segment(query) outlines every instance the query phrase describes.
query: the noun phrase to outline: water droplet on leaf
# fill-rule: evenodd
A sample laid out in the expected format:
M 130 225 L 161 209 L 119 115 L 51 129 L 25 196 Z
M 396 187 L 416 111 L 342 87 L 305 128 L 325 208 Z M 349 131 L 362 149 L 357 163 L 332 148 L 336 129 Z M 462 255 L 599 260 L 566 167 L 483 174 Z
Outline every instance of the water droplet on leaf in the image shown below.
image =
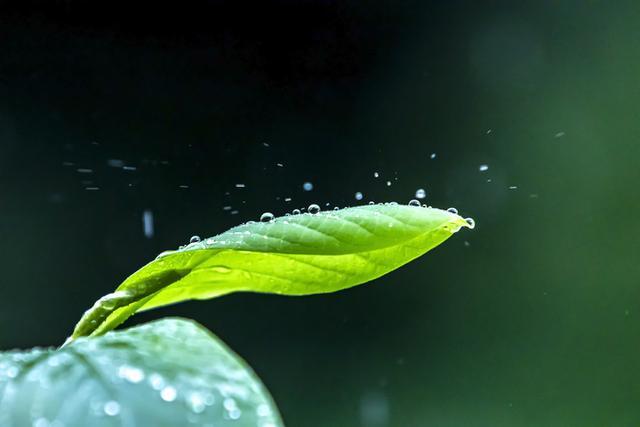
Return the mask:
M 269 212 L 266 212 L 262 214 L 260 218 L 260 222 L 271 222 L 274 220 L 274 216 L 273 214 Z

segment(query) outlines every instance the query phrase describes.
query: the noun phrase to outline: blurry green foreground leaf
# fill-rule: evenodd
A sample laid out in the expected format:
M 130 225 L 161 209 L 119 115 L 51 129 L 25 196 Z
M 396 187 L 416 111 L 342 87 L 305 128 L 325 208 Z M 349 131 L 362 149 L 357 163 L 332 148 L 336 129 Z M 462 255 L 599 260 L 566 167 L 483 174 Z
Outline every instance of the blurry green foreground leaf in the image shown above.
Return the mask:
M 462 227 L 472 227 L 473 223 L 449 211 L 388 203 L 315 213 L 308 213 L 279 217 L 267 222 L 251 222 L 235 227 L 224 233 L 189 245 L 179 250 L 165 252 L 125 280 L 114 292 L 100 299 L 84 315 L 77 325 L 71 338 L 102 334 L 114 328 L 136 312 L 191 299 L 207 299 L 238 291 L 248 291 L 289 295 L 302 295 L 333 292 L 367 282 L 391 271 L 423 254 L 443 242 Z
M 28 352 L 14 352 L 0 353 L 0 427 L 50 427 L 54 426 L 77 427 L 134 427 L 139 426 L 170 427 L 191 425 L 225 427 L 281 427 L 282 423 L 267 391 L 249 367 L 212 334 L 194 322 L 180 319 L 165 319 L 90 339 L 79 339 L 59 350 L 34 349 Z

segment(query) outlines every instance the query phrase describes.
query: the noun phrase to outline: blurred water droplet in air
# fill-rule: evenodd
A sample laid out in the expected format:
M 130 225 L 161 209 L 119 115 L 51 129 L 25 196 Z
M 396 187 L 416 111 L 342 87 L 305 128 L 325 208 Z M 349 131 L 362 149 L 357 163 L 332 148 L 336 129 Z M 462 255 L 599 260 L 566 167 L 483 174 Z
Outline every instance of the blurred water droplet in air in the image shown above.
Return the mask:
M 360 411 L 361 425 L 367 427 L 385 427 L 389 425 L 389 405 L 388 400 L 384 394 L 380 392 L 370 392 L 362 396 L 360 403 Z
M 126 171 L 136 171 L 137 169 L 136 167 L 130 166 L 123 166 L 122 169 Z
M 190 186 L 186 185 L 182 184 L 184 185 L 179 185 L 179 188 L 184 189 L 188 189 L 189 187 Z
M 373 176 L 375 177 L 373 178 L 378 178 L 380 176 L 378 172 L 376 172 L 378 171 L 374 172 Z
M 305 182 L 303 185 L 303 189 L 306 191 L 312 191 L 314 187 L 312 183 L 310 182 Z
M 426 198 L 426 192 L 424 189 L 420 188 L 421 189 L 416 190 L 415 197 L 418 199 L 422 199 Z
M 355 195 L 355 199 L 358 200 L 362 200 L 363 198 L 363 193 L 359 192 L 356 192 Z
M 310 204 L 308 208 L 308 212 L 312 214 L 316 214 L 320 212 L 321 209 L 320 209 L 319 205 L 315 204 Z
M 273 214 L 269 212 L 266 212 L 262 214 L 260 218 L 260 222 L 271 222 L 274 220 L 274 216 Z
M 490 167 L 486 164 L 481 164 L 478 169 L 479 169 L 480 172 L 484 172 L 488 170 L 489 168 Z
M 88 168 L 79 168 L 75 170 L 79 173 L 83 173 L 87 174 L 89 173 L 93 173 L 93 170 Z
M 154 234 L 154 222 L 153 215 L 152 211 L 147 209 L 143 211 L 143 217 L 142 215 L 143 225 L 143 230 L 145 237 L 150 238 L 152 238 Z
M 509 190 L 514 190 L 518 188 L 517 186 L 509 186 Z
M 435 159 L 436 157 L 436 153 L 431 153 L 430 158 L 431 159 Z
M 409 201 L 408 205 L 411 206 L 416 207 L 420 207 L 421 205 L 421 204 L 418 200 L 414 199 L 413 199 Z
M 108 159 L 107 161 L 107 165 L 111 167 L 118 168 L 122 168 L 124 165 L 124 161 L 123 161 L 119 159 Z
M 392 184 L 391 181 L 386 181 L 386 185 L 389 186 L 393 185 Z
M 559 138 L 564 136 L 565 134 L 565 132 L 561 132 L 563 131 L 557 133 L 553 136 L 556 138 Z
M 245 188 L 245 184 L 239 183 L 238 183 L 234 185 L 236 186 L 234 187 L 239 188 Z

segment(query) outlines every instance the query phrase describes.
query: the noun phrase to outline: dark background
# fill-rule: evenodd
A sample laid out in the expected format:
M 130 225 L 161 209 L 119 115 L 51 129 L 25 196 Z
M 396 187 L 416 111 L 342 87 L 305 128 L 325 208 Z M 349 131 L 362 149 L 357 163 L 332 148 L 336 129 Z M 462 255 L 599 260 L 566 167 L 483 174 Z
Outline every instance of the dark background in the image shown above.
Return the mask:
M 169 315 L 188 316 L 211 328 L 252 365 L 271 390 L 289 426 L 313 427 L 464 426 L 627 426 L 640 424 L 640 269 L 639 265 L 640 5 L 637 1 L 288 1 L 96 2 L 66 1 L 0 3 L 0 348 L 60 345 L 84 310 L 159 252 L 185 243 L 193 233 L 208 237 L 269 210 L 278 215 L 313 202 L 339 207 L 375 200 L 407 202 L 419 187 L 427 190 L 427 203 L 440 207 L 454 206 L 478 222 L 475 231 L 465 230 L 423 258 L 371 284 L 335 294 L 296 298 L 241 293 L 210 301 L 190 302 L 137 315 L 129 324 Z M 154 236 L 145 238 L 141 216 L 146 209 L 154 215 Z M 304 192 L 303 182 L 313 182 L 314 191 Z M 365 193 L 363 202 L 353 200 L 356 191 Z

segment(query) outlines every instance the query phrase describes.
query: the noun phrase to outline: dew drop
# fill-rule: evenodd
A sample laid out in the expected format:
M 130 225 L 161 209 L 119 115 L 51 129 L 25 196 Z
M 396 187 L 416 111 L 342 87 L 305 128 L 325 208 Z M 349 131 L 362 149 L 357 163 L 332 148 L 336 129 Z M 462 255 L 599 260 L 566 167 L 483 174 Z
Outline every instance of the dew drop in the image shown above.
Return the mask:
M 373 201 L 369 201 L 368 204 L 371 205 L 375 205 L 375 202 Z
M 356 192 L 354 197 L 355 197 L 356 200 L 362 200 L 363 198 L 363 193 L 361 192 Z
M 270 407 L 266 404 L 260 404 L 257 408 L 257 412 L 258 416 L 263 417 L 269 416 L 271 415 L 271 411 Z
M 161 390 L 164 386 L 165 382 L 161 375 L 156 373 L 152 373 L 149 377 L 149 382 L 152 388 L 156 390 Z
M 469 217 L 470 218 L 465 218 L 465 220 L 467 223 L 470 229 L 474 229 L 475 227 L 475 221 L 474 219 Z
M 420 207 L 421 205 L 421 204 L 418 200 L 414 199 L 413 199 L 407 204 L 410 206 L 416 207 Z
M 451 207 L 447 209 L 447 211 L 453 214 L 458 214 L 458 210 L 456 208 L 452 207 Z
M 14 366 L 10 366 L 6 371 L 6 375 L 10 378 L 15 378 L 18 374 L 18 368 Z
M 337 211 L 340 209 L 337 205 L 335 208 L 334 206 L 334 209 L 332 210 Z
M 273 214 L 269 212 L 266 212 L 262 214 L 260 218 L 260 222 L 270 222 L 274 221 L 274 216 Z
M 191 237 L 189 243 L 197 243 L 201 241 L 201 238 L 197 235 L 195 235 Z
M 229 418 L 233 420 L 238 420 L 241 416 L 242 413 L 240 409 L 236 408 L 235 408 L 229 411 Z
M 33 422 L 33 427 L 49 427 L 50 425 L 49 421 L 45 418 L 44 417 L 40 417 Z
M 144 373 L 141 369 L 130 366 L 124 365 L 118 368 L 118 376 L 130 382 L 134 383 L 138 383 L 144 379 Z
M 119 414 L 120 412 L 120 404 L 117 402 L 112 400 L 105 403 L 103 409 L 106 415 L 111 416 L 115 416 Z
M 167 402 L 171 402 L 175 400 L 177 396 L 177 392 L 175 388 L 171 386 L 166 386 L 161 390 L 160 395 L 163 400 Z
M 313 214 L 317 214 L 319 213 L 321 209 L 320 209 L 319 205 L 315 204 L 310 204 L 312 205 L 309 205 L 308 209 L 307 209 L 309 213 Z
M 190 395 L 189 401 L 191 408 L 194 413 L 199 413 L 203 412 L 206 406 L 204 397 L 199 393 L 195 392 Z
M 424 199 L 426 196 L 426 192 L 424 189 L 420 188 L 421 189 L 416 190 L 415 197 L 418 199 Z
M 292 212 L 293 215 L 297 215 L 301 214 L 301 213 L 300 209 L 294 209 Z

